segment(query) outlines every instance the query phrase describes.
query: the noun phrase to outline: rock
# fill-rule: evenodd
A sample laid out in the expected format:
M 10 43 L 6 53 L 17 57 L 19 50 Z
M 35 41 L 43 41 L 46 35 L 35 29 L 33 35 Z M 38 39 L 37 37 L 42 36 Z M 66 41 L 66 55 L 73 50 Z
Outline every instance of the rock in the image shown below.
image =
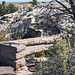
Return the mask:
M 2 42 L 4 43 L 0 43 L 0 62 L 3 63 L 4 63 L 13 67 L 16 69 L 22 67 L 26 65 L 26 62 L 24 57 L 25 55 L 25 50 L 26 46 L 24 45 L 22 45 L 17 43 L 9 42 Z
M 5 50 L 9 52 L 13 52 L 13 53 L 17 52 L 17 48 L 15 47 L 8 46 L 6 45 L 0 44 L 0 50 L 5 51 Z
M 15 45 L 13 46 L 17 48 L 17 53 L 22 51 L 26 49 L 26 46 L 22 44 L 16 46 Z
M 0 62 L 3 63 L 4 63 L 15 68 L 16 69 L 17 69 L 26 65 L 26 63 L 25 58 L 21 58 L 21 59 L 14 61 L 8 60 L 0 57 Z
M 5 38 L 9 38 L 8 39 L 10 38 L 10 33 L 9 33 L 7 34 L 6 34 Z
M 43 44 L 41 45 L 29 46 L 27 46 L 25 51 L 25 55 L 30 54 L 36 52 L 34 53 L 39 52 L 43 50 L 48 50 L 48 49 L 50 45 L 50 44 Z M 51 45 L 52 45 L 53 44 L 51 44 Z
M 4 51 L 1 51 L 1 53 L 0 57 L 3 57 L 8 60 L 8 59 L 14 61 L 21 58 L 25 56 L 25 50 L 24 50 L 20 52 L 15 54 L 16 53 Z
M 40 37 L 34 38 L 22 39 L 13 41 L 13 42 L 14 42 L 26 45 L 27 46 L 39 45 L 44 44 L 50 44 L 54 43 L 55 40 L 60 40 L 61 34 L 57 34 L 59 35 L 55 35 L 48 37 Z M 12 41 L 11 41 L 11 42 L 12 42 Z
M 14 68 L 9 66 L 0 66 L 0 75 L 16 75 L 14 71 Z
M 0 43 L 0 49 L 3 51 L 7 50 L 5 51 L 9 52 L 16 53 L 23 51 L 21 50 L 25 50 L 26 46 L 25 45 L 21 45 L 17 43 L 11 42 L 3 42 L 5 43 Z
M 49 59 L 47 58 L 33 58 L 36 60 L 40 62 L 41 61 L 45 61 Z
M 29 70 L 28 72 L 28 68 L 25 66 L 23 67 L 22 67 L 16 70 L 16 74 L 19 75 L 33 75 Z

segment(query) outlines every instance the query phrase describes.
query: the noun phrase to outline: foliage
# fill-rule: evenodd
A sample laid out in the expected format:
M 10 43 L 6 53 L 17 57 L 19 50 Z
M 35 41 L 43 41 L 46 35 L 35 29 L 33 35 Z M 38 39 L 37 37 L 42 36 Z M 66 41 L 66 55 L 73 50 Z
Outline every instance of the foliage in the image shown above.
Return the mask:
M 37 0 L 33 0 L 31 3 L 33 4 L 31 5 L 37 5 Z
M 43 50 L 41 51 L 36 53 L 35 56 L 36 57 L 41 57 L 39 58 L 46 57 L 45 54 L 45 50 Z
M 41 58 L 46 57 L 47 51 L 43 50 L 39 52 L 33 53 L 26 55 L 25 54 L 25 58 L 30 58 L 34 53 L 34 57 L 38 57 Z
M 6 9 L 7 13 L 13 13 L 19 9 L 12 4 L 10 2 Z
M 7 2 L 3 1 L 2 2 L 2 6 L 5 7 L 5 3 Z
M 0 15 L 4 14 L 3 13 L 3 8 L 1 4 L 0 5 Z
M 34 9 L 32 7 L 28 7 L 28 10 L 31 11 Z
M 74 75 L 75 73 L 75 58 L 74 60 L 75 56 L 75 31 L 74 33 L 75 29 L 75 26 L 69 26 L 64 30 L 67 31 L 67 36 L 63 37 L 62 38 L 60 41 L 56 41 L 56 42 L 53 46 L 49 48 L 49 52 L 47 53 L 51 53 L 50 54 L 48 58 L 50 58 L 46 61 L 40 61 L 40 63 L 39 64 L 35 64 L 37 65 L 35 66 L 37 75 Z
M 13 13 L 18 10 L 18 8 L 14 6 L 14 5 L 9 3 L 7 7 L 5 4 L 7 2 L 3 1 L 1 5 L 0 3 L 0 16 L 4 15 L 5 14 Z

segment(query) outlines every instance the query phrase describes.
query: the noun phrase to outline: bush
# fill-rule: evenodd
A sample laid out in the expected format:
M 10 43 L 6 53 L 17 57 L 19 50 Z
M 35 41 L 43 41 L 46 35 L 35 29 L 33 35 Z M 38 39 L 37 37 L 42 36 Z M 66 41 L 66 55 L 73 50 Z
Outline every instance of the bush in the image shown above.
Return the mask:
M 65 37 L 61 37 L 63 38 L 59 41 L 56 41 L 56 42 L 53 46 L 49 48 L 49 52 L 47 53 L 51 53 L 50 54 L 48 58 L 50 58 L 46 61 L 42 61 L 38 64 L 36 64 L 36 67 L 35 65 L 37 75 L 74 75 L 75 73 L 75 25 L 73 26 L 68 26 L 68 28 L 64 30 L 68 31 L 67 32 L 67 36 Z M 69 30 L 67 29 L 70 28 Z
M 12 4 L 7 5 L 9 6 L 5 6 L 5 1 L 3 1 L 1 5 L 0 3 L 0 16 L 1 16 L 5 14 L 13 13 L 19 9 Z
M 28 10 L 31 11 L 34 9 L 32 7 L 28 7 Z
M 37 5 L 37 0 L 33 0 L 31 3 L 33 4 L 31 5 Z
M 3 1 L 2 2 L 2 6 L 5 7 L 5 3 L 7 2 Z
M 3 13 L 3 8 L 1 4 L 0 5 L 0 15 L 4 14 Z
M 6 9 L 7 13 L 13 13 L 18 10 L 18 8 L 14 6 L 14 5 L 10 3 L 7 7 Z

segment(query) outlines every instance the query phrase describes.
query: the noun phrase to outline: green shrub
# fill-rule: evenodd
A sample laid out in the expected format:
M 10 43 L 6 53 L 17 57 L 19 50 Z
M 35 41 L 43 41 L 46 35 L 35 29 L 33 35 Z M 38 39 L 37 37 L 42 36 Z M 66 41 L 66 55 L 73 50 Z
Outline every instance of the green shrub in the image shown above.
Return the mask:
M 5 14 L 13 13 L 19 9 L 13 5 L 15 4 L 10 4 L 10 2 L 8 6 L 5 5 L 6 2 L 4 0 L 1 5 L 0 3 L 0 16 L 4 15 Z
M 34 9 L 32 7 L 28 7 L 28 10 L 31 11 Z
M 5 3 L 7 2 L 3 1 L 2 2 L 2 6 L 5 7 Z
M 3 7 L 0 3 L 0 15 L 4 14 L 3 13 Z
M 10 2 L 6 9 L 7 13 L 13 13 L 19 9 L 12 4 Z
M 35 65 L 36 70 L 36 74 L 39 75 L 74 75 L 75 73 L 75 25 L 71 26 L 68 26 L 68 28 L 64 30 L 67 31 L 67 36 L 63 37 L 62 38 L 60 41 L 56 41 L 56 42 L 53 46 L 49 48 L 49 52 L 47 53 L 50 53 L 49 57 L 47 58 L 50 58 L 46 61 L 44 61 L 38 62 L 40 63 Z M 68 29 L 69 28 L 71 29 Z
M 31 5 L 37 5 L 37 0 L 33 0 L 31 3 L 33 4 Z

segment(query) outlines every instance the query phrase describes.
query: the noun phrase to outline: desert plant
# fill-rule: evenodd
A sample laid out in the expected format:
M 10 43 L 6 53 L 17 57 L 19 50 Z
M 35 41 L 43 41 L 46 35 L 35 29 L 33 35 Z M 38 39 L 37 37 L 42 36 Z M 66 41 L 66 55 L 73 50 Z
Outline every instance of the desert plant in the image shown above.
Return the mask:
M 7 2 L 3 1 L 1 5 L 0 3 L 0 16 L 4 15 L 5 14 L 13 13 L 18 10 L 18 8 L 14 6 L 14 5 L 9 3 L 6 7 L 5 3 Z
M 28 7 L 28 10 L 31 11 L 34 9 L 32 7 Z
M 7 2 L 3 1 L 2 2 L 2 6 L 5 7 L 5 3 Z
M 64 30 L 67 31 L 67 36 L 63 37 L 62 38 L 60 41 L 56 41 L 56 42 L 53 46 L 49 48 L 49 52 L 47 53 L 51 53 L 50 54 L 48 58 L 50 58 L 46 61 L 43 61 L 38 64 L 36 64 L 36 68 L 35 66 L 36 70 L 36 74 L 39 75 L 74 75 L 75 73 L 75 61 L 74 57 L 75 53 L 75 45 L 74 47 L 75 43 L 75 40 L 74 42 L 75 39 L 74 40 L 75 37 L 74 30 L 75 32 L 75 27 L 73 26 L 68 26 L 67 29 Z
M 9 4 L 6 8 L 7 13 L 12 13 L 18 10 L 18 8 L 14 6 L 14 4 L 9 3 Z
M 1 4 L 0 5 L 0 15 L 4 14 L 3 13 L 3 8 Z
M 31 5 L 37 5 L 37 0 L 33 0 L 31 3 L 33 4 Z

